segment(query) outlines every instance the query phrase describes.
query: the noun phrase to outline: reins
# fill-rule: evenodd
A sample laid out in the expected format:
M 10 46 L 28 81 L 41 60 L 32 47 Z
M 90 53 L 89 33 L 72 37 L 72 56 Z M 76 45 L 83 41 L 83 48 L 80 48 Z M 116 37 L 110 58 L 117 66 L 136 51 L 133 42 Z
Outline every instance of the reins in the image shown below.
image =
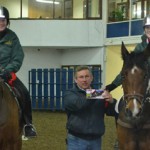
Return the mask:
M 136 99 L 142 106 L 143 101 L 144 103 L 144 97 L 146 97 L 141 94 L 137 93 L 135 94 L 126 94 L 123 96 L 123 100 L 124 99 L 126 103 L 133 99 Z

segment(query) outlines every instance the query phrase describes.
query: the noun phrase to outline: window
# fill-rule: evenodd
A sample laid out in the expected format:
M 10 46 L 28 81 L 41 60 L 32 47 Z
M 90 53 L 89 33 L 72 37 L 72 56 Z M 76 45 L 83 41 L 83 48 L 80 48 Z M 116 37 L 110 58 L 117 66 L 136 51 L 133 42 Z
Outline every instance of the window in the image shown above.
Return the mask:
M 73 5 L 72 0 L 65 0 L 64 3 L 64 18 L 73 18 Z
M 149 13 L 150 5 L 150 0 L 131 0 L 132 9 L 131 13 L 132 11 L 132 19 L 136 19 L 143 18 Z
M 129 18 L 129 0 L 116 0 L 118 1 L 112 0 L 108 0 L 108 9 L 109 7 L 108 12 L 108 22 L 123 21 L 128 20 Z
M 150 0 L 108 0 L 108 9 L 109 7 L 108 14 L 108 22 L 123 21 L 131 19 L 140 19 L 144 18 L 147 14 L 150 14 Z M 131 11 L 130 9 L 131 7 Z
M 94 18 L 101 19 L 102 13 L 102 0 L 17 0 L 5 1 L 3 0 L 0 4 L 6 7 L 7 7 L 10 13 L 10 18 L 17 18 L 22 19 L 20 18 L 31 19 L 89 19 Z
M 83 18 L 100 18 L 101 16 L 101 8 L 100 10 L 101 3 L 100 2 L 102 1 L 96 0 L 84 0 L 83 3 L 83 15 L 84 13 Z

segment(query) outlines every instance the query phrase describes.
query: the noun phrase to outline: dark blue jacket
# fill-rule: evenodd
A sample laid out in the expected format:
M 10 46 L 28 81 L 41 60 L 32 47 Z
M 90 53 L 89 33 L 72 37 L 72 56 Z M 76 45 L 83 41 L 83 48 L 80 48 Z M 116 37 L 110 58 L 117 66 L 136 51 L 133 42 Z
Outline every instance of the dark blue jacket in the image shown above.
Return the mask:
M 104 119 L 105 112 L 107 115 L 114 116 L 115 112 L 114 108 L 116 101 L 115 99 L 113 104 L 108 103 L 107 107 L 105 100 L 101 99 L 86 99 L 86 93 L 85 91 L 80 89 L 76 86 L 74 88 L 66 91 L 64 97 L 64 103 L 67 114 L 68 115 L 67 128 L 69 132 L 74 133 L 77 135 L 85 135 L 85 137 L 91 136 L 95 136 L 100 137 L 104 134 L 105 130 Z

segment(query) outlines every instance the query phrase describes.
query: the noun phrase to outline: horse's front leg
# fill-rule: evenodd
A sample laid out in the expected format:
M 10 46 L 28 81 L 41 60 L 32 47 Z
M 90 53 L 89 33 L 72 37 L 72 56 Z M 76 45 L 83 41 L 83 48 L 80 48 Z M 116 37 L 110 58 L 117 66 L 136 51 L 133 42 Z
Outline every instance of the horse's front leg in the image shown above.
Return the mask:
M 140 132 L 138 138 L 139 136 L 139 143 L 138 141 L 139 145 L 139 149 L 142 150 L 150 150 L 150 129 L 149 128 L 147 129 L 142 129 Z
M 118 124 L 117 127 L 117 133 L 119 144 L 119 150 L 137 150 L 136 147 L 137 146 L 135 141 L 134 138 L 133 132 L 132 129 L 127 128 L 123 127 Z

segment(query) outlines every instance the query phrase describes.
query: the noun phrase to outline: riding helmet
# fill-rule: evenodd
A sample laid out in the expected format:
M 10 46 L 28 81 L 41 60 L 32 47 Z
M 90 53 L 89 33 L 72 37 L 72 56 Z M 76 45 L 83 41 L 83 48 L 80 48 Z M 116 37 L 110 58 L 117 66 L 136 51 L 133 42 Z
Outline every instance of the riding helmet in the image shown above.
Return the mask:
M 150 15 L 148 15 L 144 18 L 143 23 L 143 27 L 148 26 L 150 26 Z
M 3 6 L 0 6 L 0 18 L 6 18 L 7 20 L 7 26 L 9 23 L 9 12 L 7 8 Z

